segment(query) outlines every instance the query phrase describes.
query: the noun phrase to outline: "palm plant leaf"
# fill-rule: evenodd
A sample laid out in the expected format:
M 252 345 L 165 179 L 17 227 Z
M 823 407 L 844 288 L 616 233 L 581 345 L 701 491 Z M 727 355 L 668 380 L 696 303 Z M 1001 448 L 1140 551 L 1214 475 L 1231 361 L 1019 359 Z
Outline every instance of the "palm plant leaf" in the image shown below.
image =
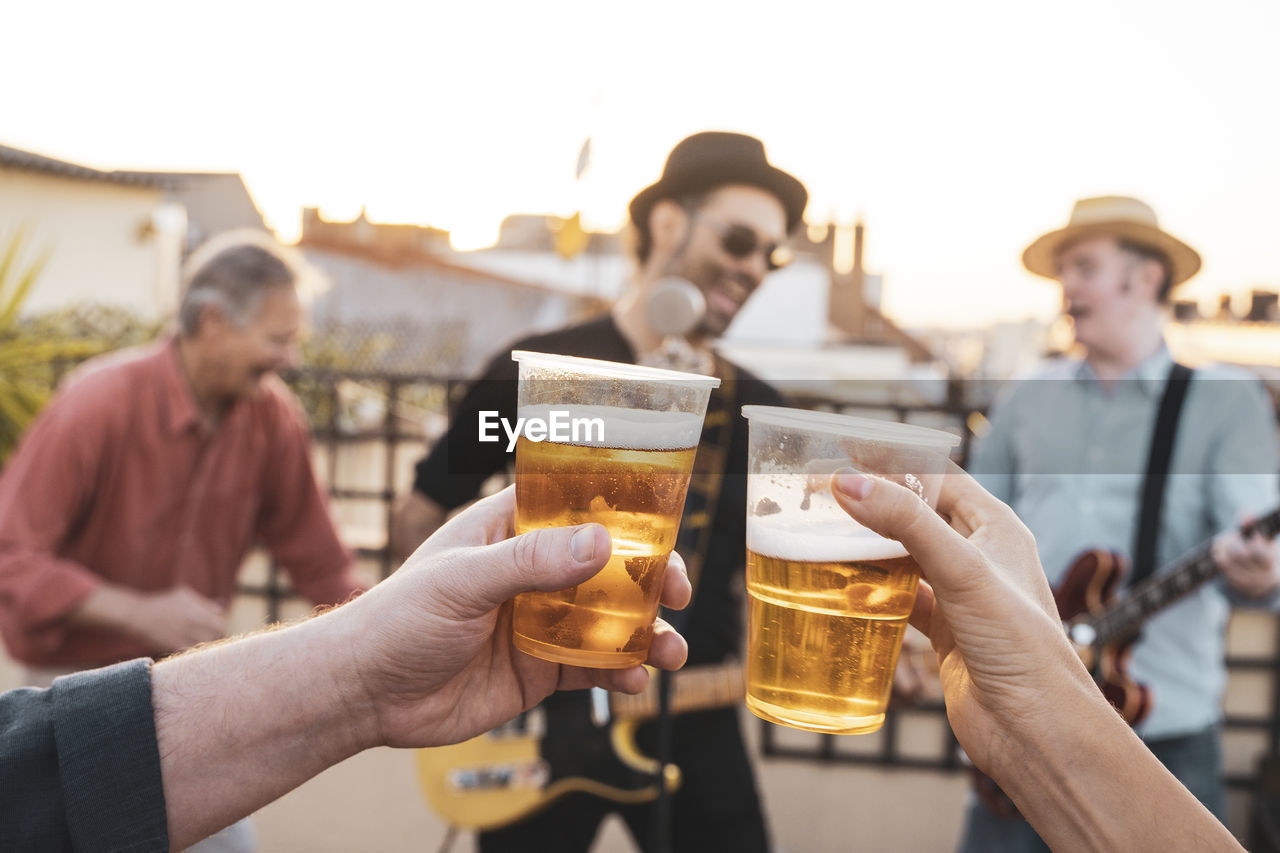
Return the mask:
M 22 327 L 18 317 L 49 257 L 47 252 L 33 261 L 21 263 L 25 239 L 25 229 L 19 228 L 0 250 L 0 460 L 6 458 L 27 426 L 47 400 L 54 381 L 54 365 L 60 360 L 82 358 L 94 350 L 92 343 L 53 339 L 33 334 Z
M 24 233 L 25 229 L 19 228 L 0 256 L 0 298 L 6 306 L 13 300 L 4 296 L 4 292 L 10 279 L 10 272 L 13 268 L 24 240 Z
M 108 313 L 110 322 L 103 324 L 77 319 L 78 312 L 91 306 L 70 306 L 37 318 L 22 317 L 23 307 L 44 271 L 51 256 L 50 252 L 44 251 L 33 258 L 26 251 L 26 230 L 20 228 L 6 239 L 0 234 L 0 464 L 8 456 L 31 421 L 52 395 L 54 386 L 65 369 L 86 358 L 112 348 L 152 337 L 157 330 L 134 318 Z
M 17 276 L 15 288 L 0 308 L 0 329 L 8 329 L 16 320 L 20 309 L 48 260 L 48 253 L 44 253 L 41 257 L 34 261 L 23 271 Z M 7 270 L 0 270 L 0 283 L 6 281 L 5 274 Z

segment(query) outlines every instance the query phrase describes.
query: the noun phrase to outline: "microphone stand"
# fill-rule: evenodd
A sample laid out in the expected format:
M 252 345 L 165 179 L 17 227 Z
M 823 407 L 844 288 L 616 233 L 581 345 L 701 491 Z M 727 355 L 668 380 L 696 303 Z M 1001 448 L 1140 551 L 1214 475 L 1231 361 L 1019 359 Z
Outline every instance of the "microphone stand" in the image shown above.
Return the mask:
M 693 347 L 685 336 L 695 328 L 705 314 L 706 304 L 700 291 L 688 281 L 672 276 L 658 281 L 650 291 L 646 313 L 651 328 L 663 336 L 663 345 L 645 362 L 670 369 L 706 373 L 712 369 L 714 361 Z M 672 673 L 662 670 L 658 675 L 657 755 L 658 765 L 657 777 L 658 795 L 653 807 L 649 853 L 671 853 L 672 801 L 666 783 L 666 768 L 672 764 L 673 738 L 671 707 Z M 663 617 L 679 632 L 685 621 L 685 614 L 663 609 Z
M 657 749 L 658 767 L 657 776 L 658 786 L 658 796 L 655 802 L 653 814 L 650 853 L 671 853 L 671 796 L 667 789 L 666 780 L 666 768 L 671 763 L 672 747 L 672 722 L 670 710 L 671 682 L 671 672 L 662 669 L 659 674 L 659 698 L 657 722 L 658 728 L 658 745 Z

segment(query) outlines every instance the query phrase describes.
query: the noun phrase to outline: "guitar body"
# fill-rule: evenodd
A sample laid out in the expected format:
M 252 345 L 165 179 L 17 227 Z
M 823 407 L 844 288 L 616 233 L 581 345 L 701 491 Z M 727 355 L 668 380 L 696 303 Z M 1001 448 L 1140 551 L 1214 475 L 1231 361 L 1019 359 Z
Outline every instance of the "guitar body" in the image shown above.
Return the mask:
M 1115 603 L 1127 569 L 1125 561 L 1118 553 L 1104 550 L 1090 550 L 1077 557 L 1054 592 L 1059 614 L 1068 629 L 1085 617 L 1100 615 Z M 1091 647 L 1078 647 L 1081 657 L 1092 672 L 1105 697 L 1131 726 L 1136 725 L 1150 712 L 1151 694 L 1149 688 L 1136 682 L 1126 671 L 1137 636 L 1131 636 L 1122 641 L 1095 649 Z
M 593 723 L 588 690 L 555 694 L 546 704 L 545 729 L 540 735 L 527 732 L 497 730 L 457 745 L 418 750 L 416 756 L 420 784 L 431 807 L 453 826 L 469 829 L 491 829 L 511 824 L 541 809 L 568 792 L 580 791 L 621 803 L 638 803 L 657 799 L 659 762 L 643 755 L 633 740 L 638 721 L 622 720 L 601 726 Z M 676 767 L 668 766 L 663 776 L 669 792 L 679 787 L 680 775 Z

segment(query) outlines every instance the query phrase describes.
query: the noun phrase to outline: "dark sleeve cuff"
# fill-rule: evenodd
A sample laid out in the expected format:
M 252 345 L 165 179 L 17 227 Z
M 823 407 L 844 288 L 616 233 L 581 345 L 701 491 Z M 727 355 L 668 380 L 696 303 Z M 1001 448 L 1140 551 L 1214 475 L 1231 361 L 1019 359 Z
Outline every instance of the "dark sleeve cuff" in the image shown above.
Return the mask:
M 101 669 L 58 678 L 51 689 L 54 708 L 54 730 L 69 833 L 75 848 L 136 853 L 167 850 L 169 845 L 163 788 L 151 697 L 150 660 L 141 659 Z

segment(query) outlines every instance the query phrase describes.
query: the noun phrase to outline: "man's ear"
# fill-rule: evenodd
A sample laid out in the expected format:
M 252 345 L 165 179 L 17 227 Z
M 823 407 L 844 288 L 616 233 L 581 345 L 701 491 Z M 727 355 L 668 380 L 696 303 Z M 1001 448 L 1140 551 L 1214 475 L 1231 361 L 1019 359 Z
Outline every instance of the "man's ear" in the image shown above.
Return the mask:
M 1159 301 L 1160 291 L 1165 278 L 1165 268 L 1157 259 L 1143 258 L 1135 266 L 1129 280 L 1135 284 L 1140 294 L 1154 302 Z
M 199 309 L 197 320 L 196 337 L 206 334 L 219 332 L 228 327 L 229 321 L 221 306 L 207 303 Z
M 690 217 L 686 209 L 671 199 L 661 199 L 654 204 L 649 213 L 649 226 L 652 242 L 653 254 L 668 258 L 685 239 Z

